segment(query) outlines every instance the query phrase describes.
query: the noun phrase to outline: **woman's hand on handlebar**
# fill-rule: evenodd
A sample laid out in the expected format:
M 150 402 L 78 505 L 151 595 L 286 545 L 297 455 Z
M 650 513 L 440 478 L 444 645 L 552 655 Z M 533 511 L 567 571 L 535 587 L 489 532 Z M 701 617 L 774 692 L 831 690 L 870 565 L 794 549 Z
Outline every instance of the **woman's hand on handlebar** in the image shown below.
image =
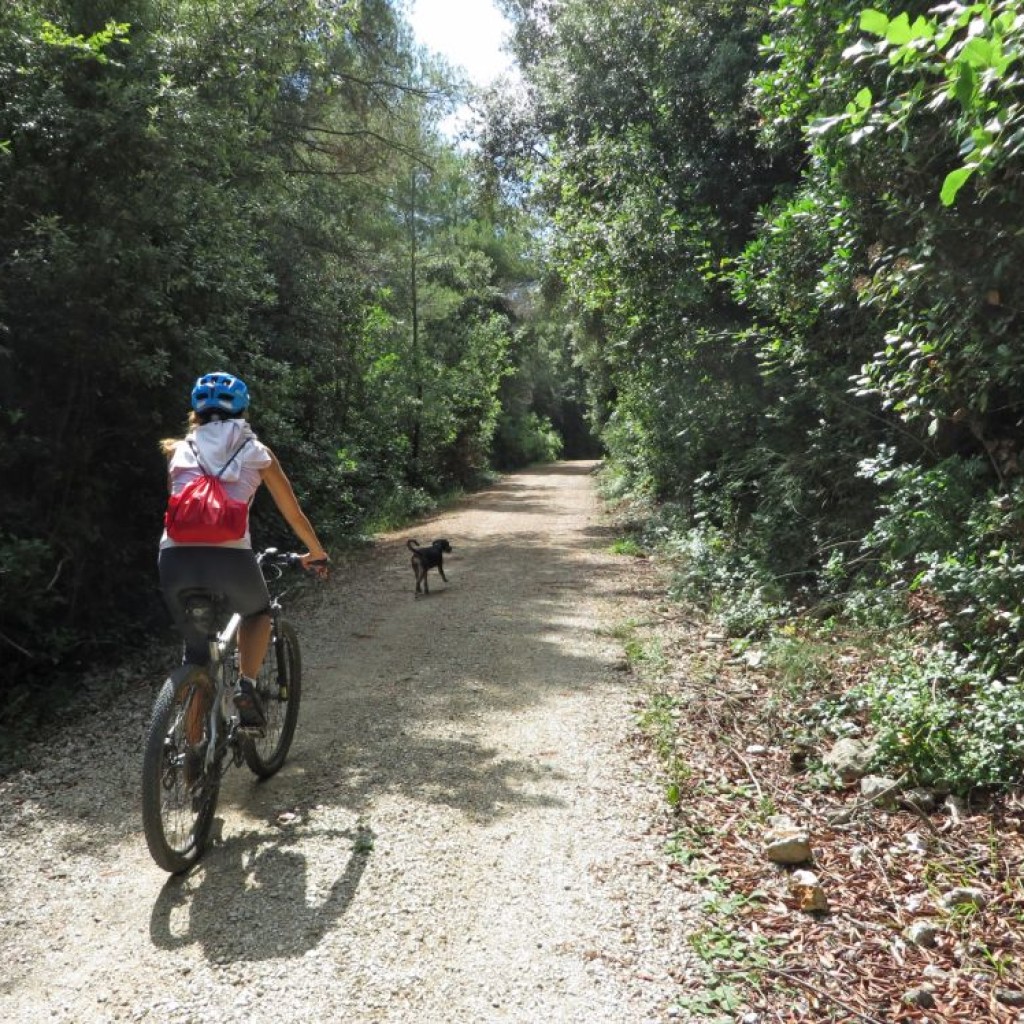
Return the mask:
M 329 574 L 329 564 L 330 560 L 325 551 L 320 557 L 314 558 L 312 553 L 308 552 L 300 556 L 300 560 L 304 569 L 314 575 L 319 579 L 326 579 Z

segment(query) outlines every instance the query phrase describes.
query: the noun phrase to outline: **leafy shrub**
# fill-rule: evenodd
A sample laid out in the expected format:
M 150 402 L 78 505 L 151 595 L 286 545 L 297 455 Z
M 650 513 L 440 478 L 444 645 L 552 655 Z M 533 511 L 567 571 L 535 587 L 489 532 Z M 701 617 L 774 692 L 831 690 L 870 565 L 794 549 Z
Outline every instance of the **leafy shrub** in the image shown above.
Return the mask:
M 940 606 L 935 627 L 950 646 L 971 655 L 971 663 L 992 673 L 1018 673 L 1024 666 L 1024 563 L 1019 552 L 1019 535 L 1024 516 L 1024 488 L 1019 481 L 999 492 L 992 484 L 989 467 L 980 459 L 949 458 L 932 467 L 895 463 L 892 451 L 882 451 L 878 458 L 862 463 L 862 472 L 874 475 L 887 490 L 885 502 L 864 545 L 877 547 L 885 559 L 885 570 L 891 585 L 907 584 L 911 594 L 928 592 Z
M 73 642 L 75 638 L 57 623 L 64 596 L 54 585 L 63 568 L 61 561 L 43 540 L 18 538 L 0 532 L 0 637 L 7 652 L 5 659 L 9 666 L 19 666 L 19 675 L 51 666 Z
M 674 598 L 691 600 L 712 613 L 721 623 L 728 635 L 737 637 L 761 634 L 775 621 L 787 613 L 787 605 L 779 585 L 754 558 L 734 544 L 726 533 L 713 527 L 703 525 L 672 536 L 666 545 L 676 562 L 672 592 Z
M 921 654 L 906 650 L 893 656 L 889 663 L 848 696 L 865 700 L 879 745 L 878 762 L 910 773 L 918 784 L 944 784 L 959 792 L 978 784 L 1006 784 L 1018 779 L 1024 766 L 1024 687 L 1018 679 L 999 679 L 973 668 L 969 661 L 941 647 Z
M 645 557 L 644 547 L 633 537 L 626 537 L 616 540 L 609 549 L 612 554 L 635 557 Z
M 394 529 L 415 518 L 425 515 L 436 507 L 437 500 L 424 490 L 399 481 L 392 487 L 380 493 L 366 524 L 368 532 Z
M 980 493 L 985 491 L 987 468 L 979 459 L 948 458 L 933 466 L 916 463 L 898 463 L 895 448 L 883 445 L 875 457 L 860 461 L 859 474 L 873 480 L 883 488 L 883 500 L 873 528 L 865 537 L 865 545 L 879 548 L 895 567 L 909 565 L 920 552 L 951 550 L 963 541 L 965 528 Z

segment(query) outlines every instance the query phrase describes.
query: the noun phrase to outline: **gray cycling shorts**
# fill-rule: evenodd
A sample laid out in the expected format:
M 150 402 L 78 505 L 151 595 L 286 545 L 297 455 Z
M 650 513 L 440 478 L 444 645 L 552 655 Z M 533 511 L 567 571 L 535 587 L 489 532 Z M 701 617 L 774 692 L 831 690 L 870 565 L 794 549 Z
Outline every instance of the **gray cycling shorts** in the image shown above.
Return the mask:
M 181 596 L 183 592 L 197 588 L 206 589 L 225 596 L 229 610 L 247 618 L 263 614 L 269 610 L 270 598 L 267 586 L 253 551 L 247 548 L 183 546 L 161 549 L 158 560 L 160 588 L 169 610 L 185 640 L 187 661 L 204 665 L 208 659 L 207 639 L 193 628 L 185 617 Z

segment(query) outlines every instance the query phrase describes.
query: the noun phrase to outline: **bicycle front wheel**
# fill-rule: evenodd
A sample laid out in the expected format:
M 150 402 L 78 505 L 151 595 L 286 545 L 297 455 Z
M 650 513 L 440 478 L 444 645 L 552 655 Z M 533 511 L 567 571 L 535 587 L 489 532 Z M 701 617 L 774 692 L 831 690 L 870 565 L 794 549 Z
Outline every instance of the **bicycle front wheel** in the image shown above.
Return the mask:
M 200 856 L 210 833 L 220 788 L 220 772 L 216 764 L 207 770 L 208 719 L 214 693 L 212 681 L 206 669 L 184 664 L 167 679 L 157 696 L 147 737 L 143 761 L 142 796 L 143 829 L 150 853 L 161 868 L 176 874 L 188 869 Z
M 256 688 L 263 704 L 267 720 L 266 729 L 260 734 L 247 734 L 243 736 L 243 753 L 249 769 L 261 778 L 271 777 L 283 766 L 293 739 L 297 722 L 301 692 L 301 659 L 298 636 L 287 621 L 277 620 L 274 626 L 274 633 L 256 683 Z

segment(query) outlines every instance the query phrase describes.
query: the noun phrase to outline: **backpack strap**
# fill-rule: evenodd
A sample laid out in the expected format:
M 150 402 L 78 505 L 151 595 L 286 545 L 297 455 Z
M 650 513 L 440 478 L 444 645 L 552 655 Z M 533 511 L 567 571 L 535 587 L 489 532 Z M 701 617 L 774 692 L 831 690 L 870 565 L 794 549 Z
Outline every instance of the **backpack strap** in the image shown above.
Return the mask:
M 219 479 L 231 463 L 250 442 L 252 438 L 248 436 L 242 443 L 233 453 L 227 461 L 215 475 Z
M 195 443 L 190 439 L 186 439 L 191 449 L 199 467 L 205 475 L 214 477 L 219 480 L 223 474 L 231 463 L 250 442 L 253 437 L 248 437 L 242 443 L 232 454 L 217 473 L 211 474 L 202 463 Z
M 189 446 L 200 469 L 205 475 L 210 475 L 201 460 L 196 446 L 190 438 L 186 438 L 186 442 Z

